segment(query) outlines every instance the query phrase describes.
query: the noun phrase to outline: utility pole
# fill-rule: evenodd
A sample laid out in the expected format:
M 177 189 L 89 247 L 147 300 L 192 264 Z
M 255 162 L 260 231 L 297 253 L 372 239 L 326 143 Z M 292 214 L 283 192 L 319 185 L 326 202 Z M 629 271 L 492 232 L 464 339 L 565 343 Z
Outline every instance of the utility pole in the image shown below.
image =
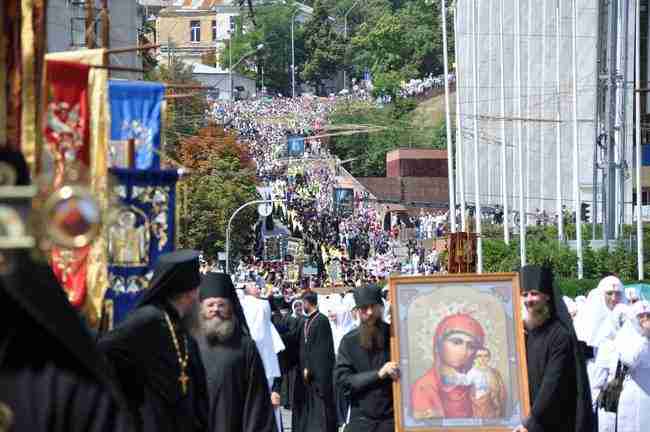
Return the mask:
M 361 0 L 357 0 L 346 12 L 344 15 L 344 37 L 346 41 L 346 45 L 347 44 L 348 36 L 348 31 L 347 20 L 349 15 L 355 7 L 359 4 Z M 347 89 L 347 75 L 345 67 L 344 66 L 343 75 L 343 88 Z
M 103 48 L 110 48 L 110 19 L 108 5 L 108 0 L 102 0 L 102 5 L 101 36 L 101 43 Z
M 85 0 L 85 44 L 86 48 L 91 49 L 96 48 L 95 39 L 96 38 L 95 31 L 95 15 L 94 0 Z

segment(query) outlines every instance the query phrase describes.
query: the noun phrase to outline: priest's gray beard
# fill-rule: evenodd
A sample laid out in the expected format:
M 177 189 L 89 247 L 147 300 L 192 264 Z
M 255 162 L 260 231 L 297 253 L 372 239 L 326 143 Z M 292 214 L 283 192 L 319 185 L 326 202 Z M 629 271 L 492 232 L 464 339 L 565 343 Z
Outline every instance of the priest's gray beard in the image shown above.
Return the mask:
M 376 319 L 373 323 L 363 322 L 360 323 L 360 344 L 362 348 L 368 351 L 379 351 L 384 349 L 386 343 L 384 334 L 379 325 L 380 319 Z
M 218 315 L 210 319 L 202 318 L 202 329 L 207 341 L 212 345 L 215 345 L 219 343 L 224 343 L 230 340 L 234 333 L 236 326 L 236 319 L 234 315 L 231 319 L 226 320 Z
M 527 329 L 532 330 L 541 326 L 550 318 L 551 314 L 550 306 L 546 303 L 539 302 L 539 303 L 532 305 L 526 309 L 525 325 Z

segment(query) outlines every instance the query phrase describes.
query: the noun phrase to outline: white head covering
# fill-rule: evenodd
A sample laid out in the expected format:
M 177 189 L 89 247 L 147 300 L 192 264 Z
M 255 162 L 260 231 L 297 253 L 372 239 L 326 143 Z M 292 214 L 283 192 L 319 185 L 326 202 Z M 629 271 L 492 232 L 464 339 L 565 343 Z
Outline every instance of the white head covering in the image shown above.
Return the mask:
M 640 299 L 639 290 L 635 287 L 628 287 L 624 289 L 625 295 L 625 296 L 628 302 L 634 302 Z
M 352 312 L 342 302 L 335 307 L 337 319 L 336 323 L 330 321 L 334 345 L 335 354 L 338 354 L 338 348 L 343 337 L 357 326 L 353 321 Z
M 650 368 L 650 353 L 648 350 L 648 339 L 642 332 L 638 320 L 638 315 L 650 312 L 650 302 L 643 300 L 635 303 L 631 308 L 631 314 L 634 318 L 628 319 L 615 339 L 615 346 L 622 363 L 633 368 L 639 367 Z
M 291 305 L 291 313 L 292 317 L 297 318 L 298 316 L 295 310 L 295 307 L 299 305 L 302 306 L 303 304 L 302 300 L 298 299 L 297 299 L 293 301 Z
M 280 377 L 281 373 L 277 354 L 286 348 L 277 330 L 271 321 L 271 310 L 269 301 L 256 298 L 252 296 L 246 295 L 241 303 L 247 323 L 254 341 L 263 363 L 267 379 L 270 386 L 276 377 Z
M 597 347 L 607 338 L 611 336 L 612 332 L 616 332 L 616 328 L 613 326 L 614 322 L 608 318 L 613 311 L 610 311 L 605 300 L 605 293 L 611 291 L 622 291 L 623 287 L 620 279 L 614 276 L 607 276 L 600 281 L 597 287 L 590 292 L 583 307 L 579 308 L 578 313 L 574 321 L 575 328 L 578 339 L 585 342 L 588 346 Z

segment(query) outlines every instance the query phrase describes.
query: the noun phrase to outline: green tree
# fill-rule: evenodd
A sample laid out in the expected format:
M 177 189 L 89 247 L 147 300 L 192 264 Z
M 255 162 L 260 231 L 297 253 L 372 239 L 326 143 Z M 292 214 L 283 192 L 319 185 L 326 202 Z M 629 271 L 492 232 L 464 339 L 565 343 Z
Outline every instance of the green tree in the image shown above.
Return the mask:
M 205 126 L 205 111 L 207 107 L 207 103 L 204 93 L 189 91 L 179 88 L 173 90 L 173 94 L 193 94 L 189 97 L 177 98 L 168 100 L 163 129 L 165 146 L 163 150 L 168 156 L 176 157 L 177 147 L 181 138 L 194 135 L 201 127 Z M 145 80 L 160 82 L 171 85 L 201 85 L 201 83 L 192 79 L 192 66 L 185 64 L 177 58 L 172 56 L 168 62 L 159 64 L 157 68 L 145 73 Z
M 375 3 L 364 22 L 358 26 L 346 53 L 347 58 L 346 63 L 353 64 L 353 75 L 361 76 L 365 70 L 371 70 L 376 93 L 391 95 L 395 96 L 395 90 L 402 81 L 431 74 L 439 74 L 443 73 L 442 57 L 442 43 L 440 9 L 439 3 L 422 0 L 412 0 L 395 2 Z M 447 20 L 449 33 L 448 37 L 450 60 L 453 63 L 453 27 L 450 15 Z
M 294 4 L 271 4 L 257 6 L 255 12 L 256 25 L 253 25 L 248 17 L 241 17 L 241 27 L 247 31 L 238 31 L 232 38 L 232 60 L 234 64 L 241 58 L 249 54 L 248 60 L 241 63 L 235 68 L 235 72 L 257 79 L 258 84 L 261 88 L 263 77 L 263 84 L 272 93 L 281 93 L 286 95 L 290 93 L 291 85 L 290 69 L 291 65 L 291 16 L 294 10 Z M 304 64 L 304 33 L 300 25 L 294 25 L 294 48 L 296 65 Z M 229 65 L 229 46 L 227 42 L 219 52 L 219 61 L 222 68 L 227 69 Z M 265 47 L 253 55 L 249 55 L 261 44 Z
M 315 87 L 317 94 L 322 95 L 324 91 L 324 81 L 332 77 L 342 69 L 345 50 L 345 43 L 341 35 L 335 30 L 325 3 L 321 0 L 316 0 L 314 6 L 314 13 L 304 27 L 305 41 L 305 50 L 306 60 L 303 69 L 300 73 L 301 78 Z
M 216 258 L 219 251 L 225 251 L 226 226 L 232 213 L 241 205 L 256 198 L 255 179 L 255 170 L 244 145 L 237 142 L 234 134 L 226 133 L 221 127 L 211 126 L 200 130 L 198 135 L 182 140 L 179 150 L 179 158 L 183 164 L 192 170 L 192 175 L 181 183 L 181 214 L 179 239 L 182 246 L 202 250 L 209 257 Z M 256 220 L 256 213 L 254 207 L 241 212 L 233 222 L 231 237 L 231 262 L 236 262 L 240 255 L 247 253 L 252 241 L 252 227 Z

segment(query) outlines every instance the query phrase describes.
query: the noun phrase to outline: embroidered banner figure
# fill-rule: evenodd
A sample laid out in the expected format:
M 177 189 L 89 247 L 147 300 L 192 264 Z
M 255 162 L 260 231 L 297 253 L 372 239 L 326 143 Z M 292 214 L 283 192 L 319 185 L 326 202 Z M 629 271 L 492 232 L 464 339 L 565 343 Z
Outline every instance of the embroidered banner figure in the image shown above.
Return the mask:
M 119 181 L 112 192 L 120 198 L 122 205 L 111 218 L 111 222 L 107 229 L 109 265 L 109 288 L 104 298 L 105 307 L 113 309 L 106 311 L 112 318 L 107 324 L 109 328 L 120 322 L 137 303 L 147 288 L 153 274 L 153 268 L 160 255 L 174 250 L 175 229 L 176 185 L 178 174 L 176 170 L 145 170 L 112 168 L 109 173 Z

